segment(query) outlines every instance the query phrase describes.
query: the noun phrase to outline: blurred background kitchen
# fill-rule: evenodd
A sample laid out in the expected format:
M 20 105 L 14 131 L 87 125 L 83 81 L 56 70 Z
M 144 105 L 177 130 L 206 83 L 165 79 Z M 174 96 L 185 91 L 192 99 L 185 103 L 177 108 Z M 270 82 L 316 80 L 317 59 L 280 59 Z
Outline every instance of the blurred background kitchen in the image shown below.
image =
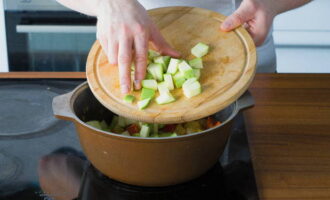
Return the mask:
M 0 0 L 0 25 L 1 29 L 0 36 L 0 72 L 17 71 L 84 71 L 86 58 L 89 50 L 95 39 L 95 19 L 76 13 L 61 6 L 54 0 Z M 274 38 L 276 47 L 277 59 L 277 72 L 282 73 L 330 73 L 330 24 L 328 20 L 330 17 L 330 0 L 315 0 L 305 6 L 289 12 L 280 15 L 275 19 L 274 26 Z

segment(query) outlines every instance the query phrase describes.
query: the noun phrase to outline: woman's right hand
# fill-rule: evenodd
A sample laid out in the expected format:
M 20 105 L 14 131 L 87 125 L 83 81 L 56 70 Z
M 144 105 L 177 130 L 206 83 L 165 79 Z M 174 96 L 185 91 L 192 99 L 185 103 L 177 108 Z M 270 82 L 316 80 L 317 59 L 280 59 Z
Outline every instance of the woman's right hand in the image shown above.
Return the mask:
M 141 89 L 141 81 L 144 79 L 146 72 L 148 52 L 148 42 L 151 41 L 153 45 L 161 54 L 165 54 L 174 57 L 178 57 L 179 53 L 172 49 L 167 43 L 155 25 L 149 17 L 143 6 L 135 0 L 100 0 L 97 9 L 97 38 L 99 41 L 111 64 L 119 65 L 119 72 L 121 89 L 122 93 L 127 93 L 131 90 L 130 85 L 131 87 L 131 63 L 135 61 L 135 68 L 134 85 L 135 89 Z M 133 51 L 135 55 L 133 58 Z

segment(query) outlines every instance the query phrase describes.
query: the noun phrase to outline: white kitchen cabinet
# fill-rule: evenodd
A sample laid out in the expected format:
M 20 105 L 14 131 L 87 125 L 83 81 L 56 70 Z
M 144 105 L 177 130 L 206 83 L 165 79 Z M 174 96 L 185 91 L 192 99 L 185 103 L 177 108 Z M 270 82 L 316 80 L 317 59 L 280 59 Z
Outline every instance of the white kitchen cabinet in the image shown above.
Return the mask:
M 277 71 L 280 73 L 330 73 L 330 12 L 328 12 L 330 5 L 330 0 L 315 0 L 310 3 L 302 7 L 280 15 L 275 19 L 274 26 L 274 38 L 277 56 Z

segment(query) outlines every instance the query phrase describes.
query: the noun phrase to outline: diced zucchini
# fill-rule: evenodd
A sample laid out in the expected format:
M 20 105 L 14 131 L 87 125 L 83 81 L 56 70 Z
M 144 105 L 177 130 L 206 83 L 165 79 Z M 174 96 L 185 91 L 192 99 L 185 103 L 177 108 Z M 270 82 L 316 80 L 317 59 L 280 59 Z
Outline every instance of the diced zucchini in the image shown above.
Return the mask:
M 127 131 L 125 131 L 121 133 L 123 135 L 130 136 L 129 132 Z
M 119 115 L 118 126 L 123 127 L 127 126 L 126 125 L 126 121 L 124 117 L 120 116 Z
M 133 103 L 133 102 L 135 98 L 133 95 L 127 95 L 124 97 L 124 101 L 127 103 Z
M 155 90 L 157 90 L 157 81 L 152 79 L 148 79 L 150 80 L 142 80 L 142 86 L 143 88 L 147 88 Z
M 201 93 L 202 89 L 200 84 L 197 80 L 196 82 L 196 78 L 194 78 L 187 80 L 182 86 L 184 95 L 188 98 L 190 98 L 197 95 Z
M 148 72 L 147 71 L 145 79 L 153 79 L 155 78 L 151 75 L 153 74 L 151 74 Z M 148 65 L 149 65 L 149 64 L 148 63 Z
M 192 68 L 191 67 L 186 61 L 182 61 L 178 66 L 179 71 L 183 74 L 186 79 L 188 79 L 194 77 L 194 73 Z
M 109 131 L 109 128 L 105 120 L 103 120 L 100 122 L 101 130 L 105 131 Z
M 153 58 L 160 56 L 160 53 L 157 52 L 153 50 L 149 49 L 148 52 L 148 58 L 151 60 L 153 60 Z
M 181 72 L 177 72 L 173 77 L 174 85 L 175 83 L 176 88 L 181 88 L 183 84 L 186 80 L 184 76 Z
M 209 46 L 205 44 L 200 42 L 201 43 L 196 44 L 191 50 L 191 53 L 195 56 L 200 58 L 201 57 L 202 57 L 207 54 L 209 50 Z
M 140 133 L 135 133 L 131 136 L 137 137 L 140 137 Z
M 157 104 L 163 105 L 161 104 L 167 104 L 175 101 L 175 98 L 170 94 L 172 93 L 167 92 L 169 93 L 164 93 L 157 97 L 156 100 Z
M 173 90 L 174 88 L 174 86 L 172 76 L 171 74 L 164 74 L 164 81 L 166 84 L 169 90 Z
M 138 108 L 141 110 L 145 109 L 148 105 L 150 102 L 151 98 L 147 98 L 149 99 L 145 99 L 137 102 Z
M 161 82 L 159 83 L 158 84 L 158 90 L 160 94 L 170 93 L 169 92 L 169 90 L 167 84 L 165 82 Z
M 169 57 L 171 56 L 159 56 L 154 58 L 154 63 L 158 63 L 162 65 L 163 66 L 163 70 L 165 73 L 168 67 L 168 63 L 169 64 L 171 58 Z
M 147 99 L 151 98 L 150 99 L 154 97 L 155 95 L 155 90 L 147 88 L 142 88 L 141 96 L 140 99 L 142 100 Z
M 197 78 L 193 77 L 194 78 L 187 79 L 184 83 L 183 85 L 189 85 L 197 81 Z
M 118 124 L 119 118 L 118 116 L 113 116 L 112 120 L 110 124 L 109 129 L 111 130 Z
M 195 58 L 189 61 L 189 65 L 194 68 L 199 69 L 203 68 L 203 63 L 201 58 Z
M 158 135 L 158 124 L 154 123 L 153 125 L 153 129 L 152 133 L 155 135 Z
M 167 73 L 170 74 L 174 74 L 176 73 L 178 69 L 178 65 L 180 61 L 179 59 L 171 58 L 167 69 Z
M 159 133 L 158 136 L 161 137 L 176 137 L 177 135 L 174 131 L 174 133 L 169 132 L 171 133 Z
M 148 137 L 150 134 L 150 127 L 147 125 L 142 125 L 140 132 L 140 136 L 143 137 Z
M 125 131 L 123 127 L 121 127 L 118 125 L 117 125 L 112 129 L 111 130 L 112 132 L 120 134 L 121 133 Z
M 193 69 L 194 73 L 194 77 L 197 79 L 199 79 L 201 74 L 200 69 Z
M 147 69 L 148 71 L 153 77 L 155 79 L 158 81 L 163 81 L 163 68 L 161 64 L 157 63 L 153 63 L 149 64 L 149 65 Z
M 96 120 L 91 120 L 93 121 L 89 121 L 85 123 L 93 127 L 101 130 L 102 129 L 101 126 L 100 122 Z

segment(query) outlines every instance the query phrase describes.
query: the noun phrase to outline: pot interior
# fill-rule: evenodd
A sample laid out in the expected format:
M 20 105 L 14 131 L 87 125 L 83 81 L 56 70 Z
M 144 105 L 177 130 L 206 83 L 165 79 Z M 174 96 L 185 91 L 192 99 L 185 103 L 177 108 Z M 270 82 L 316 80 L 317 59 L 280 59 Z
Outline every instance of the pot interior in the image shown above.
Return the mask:
M 91 91 L 88 86 L 86 88 L 87 82 L 81 89 L 76 92 L 77 93 L 73 103 L 73 108 L 74 112 L 79 119 L 84 122 L 92 120 L 97 120 L 101 121 L 104 120 L 108 123 L 110 123 L 112 119 L 112 118 L 115 114 L 106 108 L 96 99 Z M 233 103 L 221 111 L 213 115 L 213 117 L 217 120 L 222 122 L 222 126 L 226 121 L 231 120 L 236 110 L 236 102 Z

